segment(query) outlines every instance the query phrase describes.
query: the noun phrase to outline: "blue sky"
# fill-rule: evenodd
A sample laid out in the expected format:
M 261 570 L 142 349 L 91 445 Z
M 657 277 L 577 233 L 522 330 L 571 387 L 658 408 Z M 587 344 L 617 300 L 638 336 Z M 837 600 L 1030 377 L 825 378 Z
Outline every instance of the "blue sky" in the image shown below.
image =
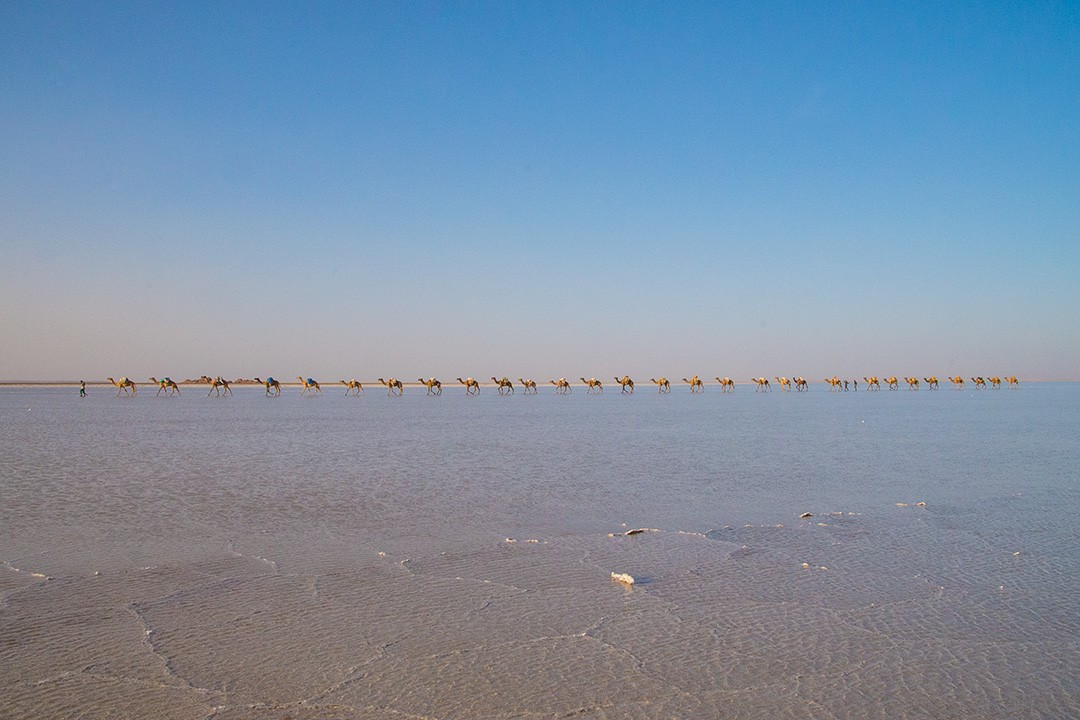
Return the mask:
M 0 12 L 0 380 L 154 375 L 319 377 L 717 375 L 1003 374 L 1080 380 L 1080 3 L 881 4 L 539 3 L 144 4 L 7 2 Z

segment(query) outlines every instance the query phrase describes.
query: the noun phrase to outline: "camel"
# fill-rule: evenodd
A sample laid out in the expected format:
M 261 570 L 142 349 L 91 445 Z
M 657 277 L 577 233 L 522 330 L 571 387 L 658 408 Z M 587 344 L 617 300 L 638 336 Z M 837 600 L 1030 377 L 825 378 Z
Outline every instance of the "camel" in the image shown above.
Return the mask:
M 1001 385 L 1001 378 L 997 376 L 993 376 L 987 379 L 990 382 L 993 389 L 1000 389 Z
M 716 377 L 717 382 L 721 385 L 721 392 L 734 392 L 735 388 L 735 384 L 734 380 L 729 377 L 720 378 Z
M 670 383 L 665 376 L 659 379 L 651 378 L 650 381 L 658 385 L 658 393 L 671 393 L 671 388 Z
M 137 388 L 134 382 L 126 377 L 121 377 L 119 381 L 114 380 L 112 377 L 106 379 L 112 384 L 118 388 L 117 397 L 119 397 L 122 391 L 125 395 L 129 394 L 134 397 L 137 393 Z
M 1010 388 L 1019 388 L 1019 384 L 1018 380 L 1016 376 L 1008 376 L 1006 380 Z
M 467 395 L 479 394 L 480 388 L 478 381 L 471 377 L 464 380 L 458 376 L 457 380 L 462 384 L 466 386 L 466 391 Z
M 782 392 L 789 392 L 791 389 L 791 383 L 787 377 L 780 378 L 773 376 L 780 386 Z
M 751 381 L 757 384 L 755 392 L 769 392 L 771 388 L 768 379 L 764 377 L 758 378 L 752 378 Z
M 266 396 L 271 396 L 271 393 L 275 397 L 280 396 L 281 390 L 280 382 L 272 377 L 269 377 L 264 381 L 257 377 L 253 379 L 257 383 L 264 385 L 266 393 Z
M 233 395 L 229 382 L 225 380 L 220 376 L 218 376 L 211 380 L 211 388 L 207 395 L 208 397 L 212 394 L 217 393 L 218 396 L 225 395 Z
M 510 395 L 514 394 L 515 390 L 514 387 L 508 377 L 505 376 L 500 379 L 493 377 L 491 379 L 497 386 L 499 394 L 502 395 L 506 394 Z
M 691 389 L 692 394 L 700 392 L 704 392 L 704 382 L 696 375 L 689 379 L 683 377 L 682 381 L 689 384 Z
M 983 377 L 979 375 L 979 377 L 970 378 L 975 384 L 976 389 L 980 390 L 986 388 L 986 383 Z
M 390 378 L 388 382 L 382 378 L 378 378 L 378 382 L 388 387 L 388 395 L 396 395 L 400 396 L 403 395 L 403 383 L 395 378 Z
M 423 378 L 417 380 L 426 387 L 428 395 L 442 395 L 442 382 L 433 377 L 425 381 Z
M 346 386 L 346 391 L 345 395 L 348 396 L 355 390 L 354 394 L 358 396 L 363 389 L 361 383 L 355 379 L 351 379 L 350 381 L 339 380 L 339 383 Z
M 960 376 L 954 376 L 947 378 L 952 384 L 955 389 L 962 389 L 965 383 L 964 379 Z
M 831 378 L 825 378 L 823 382 L 828 383 L 830 391 L 842 391 L 843 387 L 843 382 L 835 375 Z
M 924 382 L 926 382 L 929 390 L 934 390 L 938 389 L 939 385 L 939 380 L 933 375 L 928 378 L 923 378 Z
M 898 384 L 898 379 L 894 376 L 893 376 L 886 379 L 887 385 L 888 383 L 889 390 L 898 390 L 899 385 Z
M 872 376 L 868 378 L 864 376 L 864 380 L 867 385 L 867 390 L 871 391 L 875 391 L 880 390 L 880 385 L 879 380 L 876 376 Z
M 599 393 L 603 393 L 603 388 L 602 383 L 598 380 L 594 378 L 587 380 L 583 377 L 581 377 L 582 382 L 588 386 L 587 394 L 591 394 L 595 388 Z
M 163 390 L 167 396 L 180 393 L 178 385 L 173 381 L 167 377 L 160 381 L 153 377 L 149 377 L 149 382 L 158 385 L 159 389 L 156 396 L 159 396 Z
M 572 393 L 572 388 L 569 382 L 565 378 L 561 378 L 557 381 L 553 380 L 548 381 L 552 384 L 556 386 L 556 394 L 563 394 Z
M 526 380 L 519 377 L 519 381 L 522 385 L 524 389 L 525 394 L 537 394 L 537 385 L 535 381 L 531 379 Z
M 803 377 L 799 376 L 800 377 L 795 377 L 793 381 L 797 392 L 804 392 L 808 391 L 808 383 Z
M 302 385 L 301 395 L 309 393 L 313 396 L 321 393 L 321 388 L 318 382 L 311 378 L 305 379 L 299 376 L 296 376 Z
M 616 383 L 620 384 L 622 394 L 632 394 L 634 391 L 634 383 L 630 377 L 625 375 L 621 379 L 617 377 L 615 379 Z
M 919 390 L 920 386 L 919 379 L 915 377 L 906 377 L 905 380 L 909 386 L 909 390 Z

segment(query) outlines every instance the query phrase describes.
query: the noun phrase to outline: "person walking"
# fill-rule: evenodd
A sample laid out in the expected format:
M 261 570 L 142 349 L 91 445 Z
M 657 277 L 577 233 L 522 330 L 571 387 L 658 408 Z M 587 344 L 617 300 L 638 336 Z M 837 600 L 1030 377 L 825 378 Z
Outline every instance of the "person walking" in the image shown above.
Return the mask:
M 80 397 L 86 397 L 87 395 L 85 382 L 84 380 L 80 380 Z

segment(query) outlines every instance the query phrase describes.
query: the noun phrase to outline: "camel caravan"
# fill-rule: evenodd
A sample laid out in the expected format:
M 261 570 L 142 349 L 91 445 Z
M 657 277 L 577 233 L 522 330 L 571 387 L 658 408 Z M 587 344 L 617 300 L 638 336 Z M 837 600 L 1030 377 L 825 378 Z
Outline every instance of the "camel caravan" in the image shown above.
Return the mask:
M 272 377 L 228 381 L 219 375 L 213 377 L 204 375 L 196 379 L 188 379 L 178 383 L 167 376 L 160 380 L 152 376 L 148 380 L 149 384 L 157 387 L 156 397 L 175 397 L 181 394 L 180 385 L 208 385 L 208 396 L 228 397 L 233 395 L 232 386 L 253 385 L 264 387 L 266 397 L 281 397 L 283 384 Z M 898 391 L 903 383 L 911 391 L 939 389 L 939 381 L 936 375 L 924 377 L 865 376 L 861 378 L 864 392 L 880 392 L 883 384 L 891 391 Z M 768 393 L 777 387 L 780 393 L 809 392 L 809 382 L 801 376 L 774 376 L 775 385 L 765 376 L 750 378 L 745 385 L 752 386 L 756 393 Z M 1019 381 L 1016 376 L 977 376 L 966 379 L 960 375 L 945 377 L 956 391 L 971 385 L 977 390 L 1009 388 L 1019 389 Z M 428 397 L 442 396 L 443 384 L 437 377 L 420 378 L 414 383 L 405 383 L 392 377 L 388 379 L 378 378 L 377 383 L 386 387 L 388 396 L 401 397 L 408 385 L 424 388 Z M 523 388 L 523 395 L 537 395 L 539 386 L 535 380 L 519 377 L 517 386 L 506 376 L 491 376 L 491 382 L 485 384 L 502 396 L 514 395 L 517 387 Z M 859 379 L 845 380 L 836 375 L 822 379 L 822 383 L 830 393 L 860 391 Z M 293 386 L 300 387 L 300 396 L 317 397 L 323 393 L 320 383 L 313 378 L 298 375 Z M 116 396 L 137 397 L 137 384 L 126 376 L 116 380 L 110 376 L 106 381 L 117 389 Z M 464 387 L 466 397 L 481 395 L 481 383 L 472 377 L 456 377 L 457 382 Z M 692 395 L 706 393 L 706 383 L 699 375 L 681 379 Z M 586 394 L 603 394 L 603 382 L 594 377 L 588 379 L 582 376 L 577 386 L 586 388 Z M 345 388 L 345 396 L 359 397 L 364 389 L 362 382 L 354 379 L 337 381 Z M 564 377 L 547 381 L 553 386 L 555 396 L 572 394 L 573 385 Z M 613 378 L 622 395 L 633 395 L 636 382 L 628 375 Z M 720 393 L 735 392 L 736 382 L 732 378 L 715 376 L 714 380 Z M 659 394 L 671 394 L 673 385 L 666 377 L 649 378 Z

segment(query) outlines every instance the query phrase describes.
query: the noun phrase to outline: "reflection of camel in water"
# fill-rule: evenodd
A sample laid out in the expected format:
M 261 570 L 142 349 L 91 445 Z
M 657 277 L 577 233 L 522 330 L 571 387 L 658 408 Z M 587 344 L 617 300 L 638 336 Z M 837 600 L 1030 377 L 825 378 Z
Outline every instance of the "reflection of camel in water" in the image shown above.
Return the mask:
M 552 380 L 548 382 L 556 386 L 556 394 L 563 394 L 572 393 L 572 388 L 569 382 L 564 378 L 560 378 L 558 381 Z
M 898 390 L 899 385 L 898 380 L 895 376 L 891 376 L 893 377 L 886 378 L 886 381 L 890 390 Z
M 309 393 L 314 396 L 314 395 L 321 394 L 321 388 L 318 382 L 317 382 L 312 378 L 305 379 L 299 376 L 296 377 L 302 385 L 301 395 Z
M 951 383 L 955 389 L 962 389 L 965 383 L 964 379 L 960 376 L 954 376 L 948 378 Z
M 179 394 L 179 388 L 177 384 L 169 378 L 166 377 L 160 381 L 153 377 L 149 377 L 149 382 L 158 385 L 159 389 L 156 396 L 160 395 L 162 391 L 165 391 L 167 396 L 171 394 Z
M 208 398 L 211 394 L 224 395 L 233 395 L 229 382 L 225 380 L 220 376 L 216 376 L 211 382 L 211 388 L 208 394 Z
M 490 379 L 496 384 L 500 395 L 506 394 L 511 395 L 515 392 L 514 387 L 508 377 L 505 376 L 500 379 L 496 379 L 494 376 Z
M 729 377 L 719 378 L 721 377 L 716 377 L 717 382 L 721 385 L 721 392 L 734 392 L 735 388 L 735 384 L 734 380 Z
M 981 390 L 986 388 L 986 383 L 983 377 L 979 375 L 979 377 L 970 378 L 975 384 L 976 389 Z
M 939 382 L 935 375 L 928 378 L 923 377 L 923 381 L 927 383 L 928 389 L 932 390 L 936 390 L 939 386 Z
M 696 374 L 692 378 L 688 379 L 684 377 L 682 381 L 689 384 L 692 394 L 702 392 L 704 392 L 704 385 L 702 380 Z
M 920 386 L 919 379 L 915 377 L 906 377 L 905 380 L 909 386 L 909 390 L 919 390 Z
M 826 383 L 830 386 L 830 391 L 842 391 L 843 387 L 843 382 L 835 375 L 831 378 L 825 378 L 824 381 Z
M 582 382 L 588 385 L 587 394 L 593 393 L 594 387 L 598 392 L 603 393 L 603 387 L 601 381 L 594 378 L 587 380 L 583 377 L 581 377 Z
M 757 386 L 755 392 L 768 392 L 770 389 L 770 385 L 768 379 L 764 377 L 758 378 L 752 378 L 752 382 L 756 383 Z
M 351 381 L 339 380 L 339 383 L 346 386 L 346 391 L 345 395 L 349 396 L 351 392 L 357 396 L 358 396 L 363 389 L 361 383 L 355 379 L 349 380 Z
M 378 382 L 389 388 L 388 389 L 388 395 L 396 395 L 401 396 L 403 393 L 403 383 L 395 378 L 391 378 L 387 381 L 379 377 Z
M 993 389 L 1000 389 L 1001 385 L 1001 378 L 997 376 L 993 376 L 987 379 L 990 382 Z
M 137 389 L 135 383 L 126 377 L 121 377 L 119 381 L 114 380 L 112 377 L 106 378 L 110 383 L 118 388 L 117 397 L 119 397 L 122 391 L 126 395 L 130 393 L 131 397 L 137 394 Z
M 268 377 L 267 381 L 262 381 L 260 378 L 256 377 L 254 382 L 265 385 L 266 396 L 271 396 L 271 390 L 273 390 L 273 396 L 276 397 L 281 394 L 281 389 L 280 382 L 272 377 Z
M 798 392 L 804 392 L 808 391 L 808 382 L 802 377 L 800 376 L 793 379 L 797 393 Z
M 442 395 L 442 385 L 440 381 L 433 377 L 426 380 L 419 378 L 418 381 L 426 387 L 428 395 Z
M 464 380 L 458 376 L 457 380 L 462 384 L 466 386 L 466 391 L 467 395 L 479 394 L 480 388 L 478 381 L 471 377 Z
M 617 377 L 614 379 L 616 383 L 620 384 L 622 394 L 634 393 L 634 382 L 628 376 L 624 375 L 621 379 Z
M 1006 380 L 1010 388 L 1019 388 L 1019 384 L 1018 380 L 1016 376 L 1008 376 Z
M 651 378 L 650 381 L 658 385 L 658 393 L 671 393 L 671 388 L 670 383 L 665 376 L 659 379 Z
M 791 389 L 791 383 L 787 377 L 777 377 L 773 376 L 780 386 L 782 392 L 789 392 Z
M 526 394 L 537 394 L 537 385 L 535 381 L 531 379 L 526 380 L 526 379 L 519 378 L 519 382 L 523 385 L 525 395 Z
M 864 380 L 867 384 L 867 389 L 874 391 L 880 390 L 880 385 L 879 380 L 877 376 L 873 376 L 868 378 L 864 376 Z

